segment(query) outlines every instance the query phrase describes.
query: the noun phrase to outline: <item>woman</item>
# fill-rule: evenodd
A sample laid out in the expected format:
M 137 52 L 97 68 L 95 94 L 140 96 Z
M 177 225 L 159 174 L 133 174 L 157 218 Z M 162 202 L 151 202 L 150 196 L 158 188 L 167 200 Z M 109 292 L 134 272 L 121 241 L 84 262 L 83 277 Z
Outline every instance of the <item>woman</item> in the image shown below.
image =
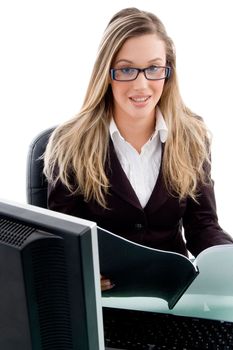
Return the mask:
M 48 208 L 94 221 L 100 226 L 130 240 L 155 248 L 172 251 L 187 255 L 189 250 L 194 256 L 209 246 L 220 244 L 232 243 L 232 239 L 219 226 L 216 211 L 213 184 L 210 178 L 210 142 L 208 132 L 203 120 L 190 111 L 182 101 L 177 82 L 175 49 L 172 41 L 168 36 L 162 22 L 154 15 L 132 7 L 119 12 L 112 18 L 105 31 L 93 70 L 82 109 L 73 119 L 56 128 L 50 139 L 45 155 L 45 173 L 49 181 Z M 110 288 L 111 284 L 109 280 L 103 280 L 102 287 Z

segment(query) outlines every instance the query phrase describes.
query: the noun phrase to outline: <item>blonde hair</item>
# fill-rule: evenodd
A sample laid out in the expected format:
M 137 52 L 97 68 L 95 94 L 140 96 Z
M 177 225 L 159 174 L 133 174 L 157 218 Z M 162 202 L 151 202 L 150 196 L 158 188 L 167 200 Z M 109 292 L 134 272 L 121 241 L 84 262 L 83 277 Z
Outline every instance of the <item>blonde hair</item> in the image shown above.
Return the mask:
M 110 21 L 104 33 L 99 49 L 85 97 L 81 110 L 74 118 L 57 127 L 50 138 L 44 157 L 44 172 L 50 182 L 55 183 L 59 178 L 67 187 L 71 193 L 82 193 L 86 201 L 94 199 L 103 207 L 107 208 L 106 197 L 110 185 L 105 173 L 105 165 L 107 161 L 109 142 L 109 124 L 113 114 L 112 108 L 113 104 L 112 92 L 109 83 L 109 72 L 115 57 L 127 39 L 147 34 L 155 34 L 165 43 L 167 64 L 171 67 L 171 76 L 165 83 L 162 95 L 158 104 L 168 127 L 168 137 L 165 145 L 162 166 L 164 181 L 169 192 L 177 195 L 180 199 L 190 195 L 195 201 L 197 197 L 197 185 L 199 181 L 205 182 L 204 164 L 209 163 L 208 133 L 204 122 L 193 114 L 184 104 L 180 95 L 178 85 L 176 73 L 176 59 L 175 48 L 162 23 L 154 14 L 139 10 L 134 8 L 120 10 Z

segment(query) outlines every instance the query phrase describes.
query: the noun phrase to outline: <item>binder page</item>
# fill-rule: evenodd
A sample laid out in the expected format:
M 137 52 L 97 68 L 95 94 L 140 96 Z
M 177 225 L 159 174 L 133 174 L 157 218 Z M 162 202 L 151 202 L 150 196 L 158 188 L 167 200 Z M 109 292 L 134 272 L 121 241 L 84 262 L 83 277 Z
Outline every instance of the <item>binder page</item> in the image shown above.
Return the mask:
M 199 271 L 199 274 L 195 280 L 187 291 L 187 293 L 194 294 L 212 295 L 217 297 L 220 296 L 233 296 L 233 244 L 226 244 L 224 245 L 219 245 L 208 248 L 200 253 L 195 260 L 194 263 Z
M 195 262 L 199 269 L 199 274 L 179 300 L 173 309 L 169 310 L 165 301 L 155 297 L 136 297 L 108 298 L 102 297 L 102 305 L 104 306 L 139 310 L 174 314 L 184 316 L 201 317 L 209 319 L 213 319 L 233 322 L 233 245 L 229 244 L 211 247 L 200 253 Z
M 164 251 L 146 247 L 120 237 L 108 231 L 98 227 L 98 238 L 99 250 L 100 270 L 101 274 L 111 279 L 115 286 L 110 290 L 102 293 L 102 297 L 155 297 L 167 300 L 169 308 L 173 307 L 196 276 L 197 272 L 195 267 L 189 259 L 182 255 L 177 253 Z
M 176 311 L 184 315 L 189 315 L 214 319 L 229 321 L 233 322 L 233 244 L 228 244 L 224 245 L 221 245 L 210 247 L 199 254 L 195 261 L 195 265 L 198 267 L 199 273 L 196 278 L 184 294 L 176 306 Z

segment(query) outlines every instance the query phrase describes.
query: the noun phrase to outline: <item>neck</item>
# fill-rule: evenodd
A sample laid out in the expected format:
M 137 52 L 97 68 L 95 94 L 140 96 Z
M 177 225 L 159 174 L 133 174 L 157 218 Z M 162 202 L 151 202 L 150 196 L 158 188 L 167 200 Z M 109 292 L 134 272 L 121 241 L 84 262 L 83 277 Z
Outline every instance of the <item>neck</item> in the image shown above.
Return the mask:
M 127 122 L 120 120 L 121 121 L 115 120 L 115 122 L 123 138 L 129 143 L 136 149 L 138 153 L 140 153 L 143 146 L 149 139 L 152 135 L 155 129 L 155 118 L 149 122 L 145 123 L 145 121 L 139 122 L 141 121 L 137 121 L 133 120 Z

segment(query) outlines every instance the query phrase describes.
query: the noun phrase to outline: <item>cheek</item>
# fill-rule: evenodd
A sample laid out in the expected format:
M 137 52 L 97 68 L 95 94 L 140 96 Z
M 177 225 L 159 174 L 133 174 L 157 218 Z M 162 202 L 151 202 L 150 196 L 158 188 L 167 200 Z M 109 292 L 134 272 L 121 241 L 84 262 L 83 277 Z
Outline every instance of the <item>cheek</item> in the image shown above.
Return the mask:
M 156 93 L 158 94 L 162 94 L 162 93 L 164 86 L 164 80 L 159 80 L 155 82 L 154 83 L 154 91 L 158 92 Z
M 153 88 L 153 91 L 155 99 L 155 103 L 157 104 L 163 92 L 164 86 L 164 81 L 156 81 Z
M 112 84 L 112 92 L 114 100 L 116 100 L 116 101 L 120 99 L 127 94 L 127 90 L 126 86 L 117 84 Z

